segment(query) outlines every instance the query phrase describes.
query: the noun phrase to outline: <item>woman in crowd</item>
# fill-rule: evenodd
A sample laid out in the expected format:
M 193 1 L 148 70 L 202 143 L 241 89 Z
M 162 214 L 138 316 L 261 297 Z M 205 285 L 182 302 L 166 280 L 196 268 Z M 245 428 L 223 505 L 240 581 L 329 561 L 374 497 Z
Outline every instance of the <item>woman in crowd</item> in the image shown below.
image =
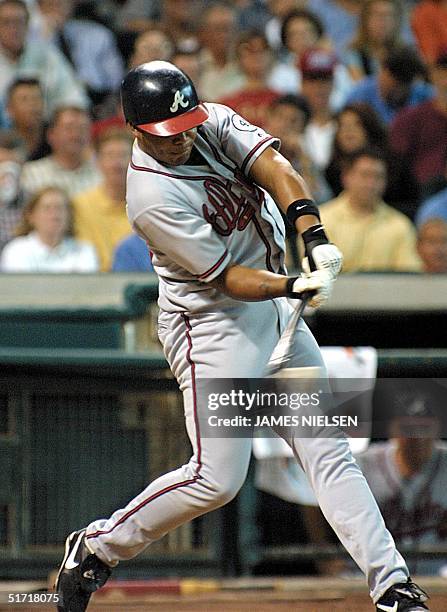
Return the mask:
M 384 151 L 384 155 L 387 155 L 387 132 L 377 115 L 367 104 L 358 103 L 346 106 L 337 116 L 337 126 L 330 161 L 325 172 L 325 177 L 335 196 L 339 195 L 343 188 L 342 181 L 342 174 L 347 163 L 353 153 L 368 146 L 378 147 Z
M 98 270 L 98 263 L 95 251 L 92 245 L 74 239 L 72 225 L 72 205 L 64 191 L 55 187 L 47 187 L 39 192 L 28 202 L 23 211 L 23 216 L 16 232 L 17 237 L 11 240 L 4 248 L 0 257 L 0 272 L 94 272 Z
M 400 0 L 367 0 L 363 3 L 356 35 L 345 57 L 345 62 L 353 79 L 358 80 L 377 73 L 380 63 L 390 49 L 405 44 L 400 35 L 402 19 L 402 8 Z

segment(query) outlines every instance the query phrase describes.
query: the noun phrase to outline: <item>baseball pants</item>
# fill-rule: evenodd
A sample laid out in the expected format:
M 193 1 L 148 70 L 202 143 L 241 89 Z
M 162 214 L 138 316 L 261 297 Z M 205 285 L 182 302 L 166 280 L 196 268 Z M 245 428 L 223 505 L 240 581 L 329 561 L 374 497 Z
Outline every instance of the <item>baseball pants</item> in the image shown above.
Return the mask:
M 192 457 L 187 464 L 156 479 L 124 508 L 115 511 L 109 519 L 93 521 L 87 528 L 88 547 L 104 561 L 113 566 L 121 560 L 133 558 L 149 545 L 180 525 L 225 504 L 235 497 L 245 480 L 250 459 L 252 438 L 206 438 L 200 435 L 198 412 L 204 409 L 196 395 L 197 378 L 253 378 L 262 377 L 270 356 L 291 313 L 291 307 L 285 298 L 265 302 L 241 303 L 228 311 L 193 315 L 182 313 L 159 313 L 159 335 L 166 356 L 183 394 L 187 432 L 193 449 Z M 367 577 L 371 597 L 375 602 L 394 583 L 405 582 L 409 574 L 405 562 L 397 550 L 364 477 L 352 456 L 349 445 L 344 437 L 299 438 L 292 434 L 287 441 L 306 472 L 322 511 L 343 545 Z M 293 366 L 324 366 L 318 345 L 305 323 L 301 320 L 295 336 Z

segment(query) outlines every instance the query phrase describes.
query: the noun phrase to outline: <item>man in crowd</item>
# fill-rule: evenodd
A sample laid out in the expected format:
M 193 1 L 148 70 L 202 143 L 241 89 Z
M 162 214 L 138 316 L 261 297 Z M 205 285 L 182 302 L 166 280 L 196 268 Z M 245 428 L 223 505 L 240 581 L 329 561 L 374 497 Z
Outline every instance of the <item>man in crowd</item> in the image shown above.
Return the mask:
M 433 98 L 414 106 L 403 109 L 396 117 L 391 126 L 390 139 L 390 144 L 396 158 L 400 160 L 401 165 L 409 170 L 419 188 L 419 195 L 424 197 L 424 192 L 432 181 L 443 175 L 447 164 L 447 50 L 439 56 L 430 70 L 430 75 L 434 88 L 435 94 Z
M 29 15 L 27 5 L 23 0 L 1 0 L 0 5 L 0 102 L 4 103 L 4 98 L 11 82 L 19 75 L 33 76 L 39 79 L 44 93 L 45 113 L 48 117 L 59 105 L 73 104 L 85 108 L 89 105 L 87 96 L 73 69 L 63 55 L 53 47 L 39 41 L 32 41 L 27 38 L 29 26 Z
M 47 186 L 57 186 L 63 189 L 71 196 L 99 182 L 100 178 L 91 150 L 90 133 L 91 122 L 88 113 L 80 107 L 66 106 L 57 109 L 50 122 L 47 132 L 47 139 L 51 149 L 51 154 L 41 159 L 25 163 L 21 179 L 24 190 L 30 195 Z
M 34 78 L 20 77 L 13 81 L 8 90 L 7 99 L 7 113 L 13 132 L 20 141 L 20 152 L 25 161 L 34 161 L 50 154 L 50 147 L 46 139 L 46 126 L 44 118 L 44 102 L 43 93 L 38 80 Z
M 339 245 L 344 257 L 344 272 L 350 272 L 379 270 L 394 271 L 418 271 L 422 267 L 416 251 L 416 237 L 414 228 L 407 217 L 386 204 L 382 199 L 386 184 L 386 164 L 380 151 L 372 149 L 363 149 L 353 155 L 349 166 L 343 175 L 344 191 L 336 198 L 320 207 L 322 219 L 332 238 Z
M 100 267 L 102 271 L 110 271 L 113 253 L 115 248 L 120 241 L 131 233 L 131 228 L 127 218 L 125 196 L 127 167 L 130 160 L 132 140 L 125 129 L 115 128 L 103 133 L 98 139 L 96 146 L 98 166 L 102 177 L 101 183 L 78 194 L 74 199 L 74 206 L 75 234 L 78 239 L 90 242 L 94 245 L 100 260 Z
M 418 231 L 418 241 L 417 245 L 419 254 L 423 262 L 425 272 L 430 273 L 447 273 L 447 188 L 444 189 L 425 201 L 425 202 L 419 209 L 416 216 L 416 224 Z
M 398 47 L 389 52 L 379 70 L 378 74 L 366 77 L 356 84 L 347 99 L 348 104 L 359 102 L 367 103 L 375 110 L 385 124 L 389 124 L 401 109 L 421 103 L 433 97 L 433 88 L 421 79 L 424 74 L 424 67 L 418 55 L 412 48 Z

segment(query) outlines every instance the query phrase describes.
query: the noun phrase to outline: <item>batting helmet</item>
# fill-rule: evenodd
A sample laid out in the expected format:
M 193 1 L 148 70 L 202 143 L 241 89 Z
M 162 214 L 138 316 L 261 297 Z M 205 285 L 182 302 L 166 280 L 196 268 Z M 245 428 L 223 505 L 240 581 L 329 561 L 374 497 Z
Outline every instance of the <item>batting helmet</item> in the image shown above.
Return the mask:
M 195 88 L 190 78 L 182 71 L 173 64 L 163 61 L 153 61 L 138 66 L 127 73 L 121 85 L 121 98 L 125 119 L 131 125 L 151 134 L 159 136 L 169 136 L 186 131 L 201 124 L 208 118 L 209 114 L 205 106 L 199 102 Z

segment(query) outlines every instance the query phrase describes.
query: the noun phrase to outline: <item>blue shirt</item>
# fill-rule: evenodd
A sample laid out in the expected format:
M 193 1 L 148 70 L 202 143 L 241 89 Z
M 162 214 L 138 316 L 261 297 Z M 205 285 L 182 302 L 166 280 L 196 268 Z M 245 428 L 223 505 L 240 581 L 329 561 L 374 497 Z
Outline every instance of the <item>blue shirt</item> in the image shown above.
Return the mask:
M 135 234 L 131 234 L 117 245 L 114 254 L 112 268 L 112 272 L 137 272 L 141 271 L 150 272 L 154 271 L 151 261 L 148 247 L 144 240 Z
M 441 219 L 447 223 L 447 188 L 444 189 L 427 199 L 419 208 L 416 215 L 415 221 L 418 228 L 431 219 Z
M 358 82 L 353 88 L 346 101 L 347 104 L 361 102 L 369 104 L 376 112 L 384 123 L 389 124 L 403 107 L 397 109 L 389 105 L 381 96 L 379 89 L 377 76 L 369 76 Z M 434 91 L 432 86 L 424 82 L 416 81 L 411 87 L 409 96 L 404 107 L 416 105 L 434 97 Z

